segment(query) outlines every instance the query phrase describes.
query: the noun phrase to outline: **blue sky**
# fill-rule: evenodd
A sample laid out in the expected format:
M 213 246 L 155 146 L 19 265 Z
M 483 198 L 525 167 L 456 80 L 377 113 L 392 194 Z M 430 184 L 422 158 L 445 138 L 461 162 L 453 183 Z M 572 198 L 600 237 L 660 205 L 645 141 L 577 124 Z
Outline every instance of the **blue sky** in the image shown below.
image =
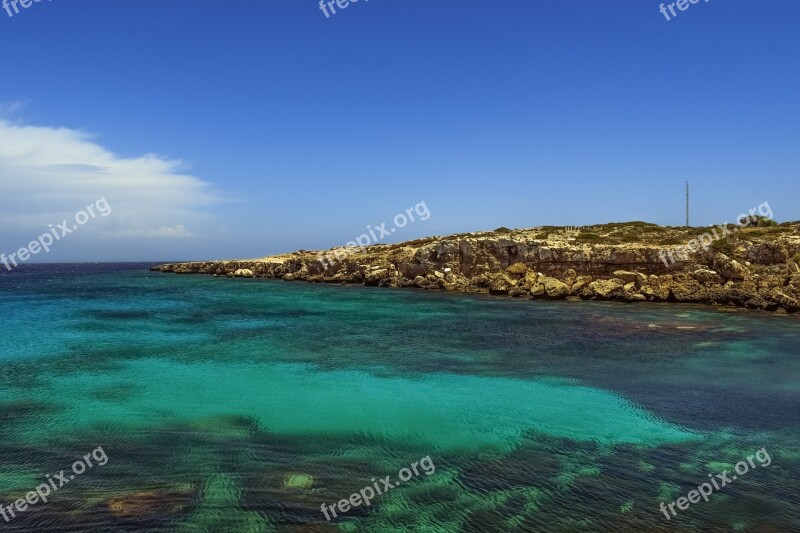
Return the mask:
M 800 39 L 797 32 L 800 4 L 795 0 L 759 3 L 736 0 L 700 1 L 668 22 L 652 0 L 587 1 L 361 0 L 327 19 L 314 0 L 161 1 L 151 0 L 59 0 L 36 3 L 11 17 L 0 9 L 0 48 L 3 52 L 0 94 L 0 251 L 11 253 L 100 197 L 107 198 L 113 213 L 91 221 L 35 261 L 159 260 L 246 257 L 340 245 L 424 200 L 432 215 L 395 232 L 388 241 L 484 229 L 642 220 L 671 225 L 683 223 L 683 180 L 692 182 L 694 224 L 720 223 L 767 200 L 779 221 L 800 219 Z

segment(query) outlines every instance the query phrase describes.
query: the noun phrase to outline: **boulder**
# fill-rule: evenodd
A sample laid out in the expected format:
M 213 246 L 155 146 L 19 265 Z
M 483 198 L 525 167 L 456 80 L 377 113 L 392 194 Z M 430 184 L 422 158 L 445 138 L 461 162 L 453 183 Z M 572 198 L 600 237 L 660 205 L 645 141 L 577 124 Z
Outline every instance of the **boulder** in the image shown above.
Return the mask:
M 724 282 L 723 278 L 715 271 L 707 269 L 699 269 L 694 271 L 691 275 L 695 280 L 703 284 L 717 284 L 722 285 Z
M 670 288 L 672 295 L 677 301 L 696 303 L 703 303 L 710 300 L 709 293 L 700 283 L 690 276 L 684 274 L 674 275 L 672 286 Z
M 594 295 L 595 296 L 601 299 L 611 299 L 621 297 L 624 292 L 624 287 L 625 283 L 619 279 L 610 279 L 608 280 L 598 280 L 589 284 L 589 287 Z
M 389 278 L 389 273 L 388 269 L 383 268 L 368 272 L 365 277 L 364 281 L 365 285 L 372 286 L 380 286 L 382 281 Z
M 744 303 L 744 306 L 749 309 L 757 309 L 766 308 L 768 302 L 764 299 L 759 297 L 755 297 L 748 300 Z
M 254 274 L 252 270 L 248 269 L 239 269 L 234 272 L 234 277 L 241 278 L 253 278 Z
M 641 280 L 644 276 L 638 272 L 634 272 L 621 270 L 616 270 L 618 271 L 613 272 L 613 276 L 622 280 L 626 283 L 634 283 L 641 282 Z
M 570 291 L 569 287 L 566 284 L 559 280 L 551 277 L 543 277 L 541 281 L 548 299 L 562 299 L 569 295 Z
M 565 284 L 571 288 L 576 281 L 578 277 L 577 272 L 573 269 L 570 268 L 565 271 L 562 276 L 561 279 Z
M 571 286 L 571 292 L 574 294 L 580 294 L 583 290 L 588 288 L 589 284 L 593 281 L 593 277 L 586 275 L 577 276 L 575 280 Z
M 489 286 L 489 290 L 490 294 L 498 295 L 502 294 L 506 294 L 517 284 L 510 278 L 504 274 L 496 274 L 491 280 Z
M 769 295 L 770 300 L 776 303 L 781 307 L 791 312 L 800 311 L 800 302 L 795 298 L 786 294 L 785 292 L 779 289 L 774 289 Z
M 546 290 L 544 284 L 540 282 L 536 282 L 530 289 L 530 293 L 533 298 L 542 298 L 546 296 Z
M 508 291 L 508 295 L 512 297 L 521 297 L 526 295 L 530 293 L 527 291 L 518 286 L 514 286 Z M 455 284 L 454 287 L 455 289 Z
M 748 278 L 750 274 L 749 269 L 737 261 L 719 252 L 714 258 L 714 264 L 713 269 L 721 275 L 729 280 L 743 280 Z
M 519 276 L 525 275 L 528 270 L 528 266 L 523 263 L 518 263 L 511 264 L 506 270 L 509 275 Z
M 518 282 L 518 286 L 524 290 L 530 290 L 534 285 L 538 283 L 539 279 L 539 275 L 533 270 L 528 270 L 525 275 L 523 279 Z

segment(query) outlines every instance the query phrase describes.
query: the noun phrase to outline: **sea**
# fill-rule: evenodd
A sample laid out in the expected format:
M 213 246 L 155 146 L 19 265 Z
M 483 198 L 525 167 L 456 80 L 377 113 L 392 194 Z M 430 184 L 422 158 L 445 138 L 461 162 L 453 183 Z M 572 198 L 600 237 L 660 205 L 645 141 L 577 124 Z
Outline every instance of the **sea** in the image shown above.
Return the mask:
M 547 302 L 457 293 L 154 273 L 148 264 L 26 265 L 0 276 L 0 531 L 355 532 L 798 532 L 800 521 L 800 317 L 704 306 L 591 302 Z

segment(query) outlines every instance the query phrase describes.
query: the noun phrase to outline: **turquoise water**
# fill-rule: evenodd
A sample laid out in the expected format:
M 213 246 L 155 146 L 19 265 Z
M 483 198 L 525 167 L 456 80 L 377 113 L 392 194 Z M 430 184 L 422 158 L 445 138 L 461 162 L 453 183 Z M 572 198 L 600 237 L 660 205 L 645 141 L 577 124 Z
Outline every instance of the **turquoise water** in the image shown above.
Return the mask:
M 0 504 L 8 505 L 100 445 L 110 460 L 86 472 L 0 527 L 14 531 L 800 531 L 797 471 L 800 460 L 800 323 L 796 318 L 678 306 L 524 301 L 416 291 L 153 274 L 142 265 L 33 266 L 0 275 L 0 311 L 3 317 L 0 386 Z M 728 486 L 667 521 L 658 505 L 669 503 L 764 447 L 772 463 L 755 467 Z M 435 465 L 435 472 L 419 475 L 328 522 L 320 507 L 343 499 L 425 456 Z

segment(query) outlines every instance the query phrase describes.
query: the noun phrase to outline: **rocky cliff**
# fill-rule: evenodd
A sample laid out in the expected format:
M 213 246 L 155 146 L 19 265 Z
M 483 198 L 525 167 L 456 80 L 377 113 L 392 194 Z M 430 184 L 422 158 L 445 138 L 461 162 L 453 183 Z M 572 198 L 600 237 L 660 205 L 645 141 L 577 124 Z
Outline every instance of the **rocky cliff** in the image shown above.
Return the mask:
M 429 238 L 389 245 L 375 245 L 364 248 L 338 248 L 323 252 L 303 251 L 258 259 L 167 264 L 154 267 L 154 271 L 236 277 L 279 278 L 289 281 L 360 284 L 387 287 L 411 287 L 433 290 L 464 291 L 538 299 L 568 299 L 702 303 L 739 306 L 782 314 L 800 312 L 800 223 L 730 228 L 672 228 L 637 222 L 574 228 L 543 227 L 520 230 L 500 230 Z

